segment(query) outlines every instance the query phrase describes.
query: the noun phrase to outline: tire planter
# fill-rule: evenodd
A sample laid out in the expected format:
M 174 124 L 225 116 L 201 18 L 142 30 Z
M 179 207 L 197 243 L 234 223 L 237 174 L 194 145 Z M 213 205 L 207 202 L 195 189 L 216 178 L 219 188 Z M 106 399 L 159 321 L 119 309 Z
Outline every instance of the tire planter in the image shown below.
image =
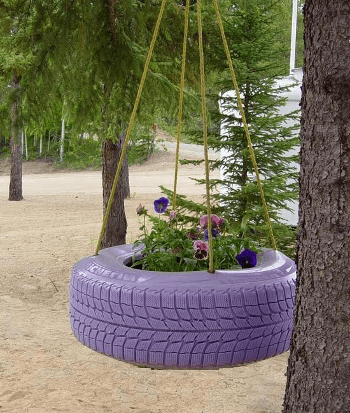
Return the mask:
M 78 340 L 89 348 L 114 358 L 146 367 L 169 368 L 205 369 L 226 367 L 256 361 L 277 355 L 289 349 L 292 330 L 296 274 L 295 263 L 278 251 L 264 250 L 258 257 L 258 265 L 253 268 L 238 270 L 216 271 L 214 275 L 204 271 L 173 273 L 152 272 L 134 269 L 126 266 L 135 252 L 130 244 L 101 250 L 98 256 L 86 257 L 74 265 L 70 284 L 70 316 L 72 329 Z

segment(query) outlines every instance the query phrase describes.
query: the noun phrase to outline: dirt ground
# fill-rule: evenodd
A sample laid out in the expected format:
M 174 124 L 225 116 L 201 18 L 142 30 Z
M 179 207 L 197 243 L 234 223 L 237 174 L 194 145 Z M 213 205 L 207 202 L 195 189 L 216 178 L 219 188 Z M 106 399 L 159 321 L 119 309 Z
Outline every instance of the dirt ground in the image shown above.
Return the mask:
M 21 413 L 73 412 L 96 413 L 112 412 L 163 413 L 276 413 L 281 411 L 286 379 L 285 375 L 288 353 L 249 365 L 218 370 L 196 371 L 153 370 L 134 366 L 97 353 L 79 343 L 71 332 L 69 317 L 69 288 L 71 268 L 77 260 L 93 253 L 102 223 L 101 171 L 61 172 L 44 162 L 24 163 L 23 190 L 24 200 L 20 202 L 8 202 L 9 164 L 4 160 L 0 164 L 0 413 Z M 131 198 L 125 201 L 128 223 L 127 241 L 131 243 L 138 235 L 139 223 L 135 211 L 140 202 L 150 209 L 154 200 L 160 196 L 159 184 L 172 189 L 174 168 L 173 149 L 155 153 L 145 164 L 132 166 L 130 170 Z M 202 196 L 203 189 L 195 185 L 188 177 L 203 177 L 203 167 L 181 166 L 179 173 L 179 192 L 197 199 Z

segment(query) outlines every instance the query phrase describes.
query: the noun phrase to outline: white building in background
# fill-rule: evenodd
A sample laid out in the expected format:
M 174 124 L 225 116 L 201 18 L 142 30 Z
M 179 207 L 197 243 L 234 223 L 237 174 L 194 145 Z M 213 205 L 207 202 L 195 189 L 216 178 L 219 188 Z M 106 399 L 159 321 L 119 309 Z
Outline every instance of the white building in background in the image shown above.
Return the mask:
M 280 80 L 280 86 L 285 82 L 293 81 L 293 83 L 297 82 L 298 83 L 287 92 L 283 92 L 281 95 L 288 98 L 286 105 L 280 108 L 280 113 L 284 115 L 296 110 L 300 110 L 301 91 L 302 79 L 302 69 L 292 69 L 292 75 L 289 76 Z M 282 218 L 286 219 L 286 222 L 292 225 L 298 225 L 298 202 L 287 201 L 286 205 L 293 210 L 292 211 L 284 210 L 281 211 Z M 299 154 L 299 147 L 290 153 L 287 153 L 287 155 L 294 155 Z M 299 164 L 295 163 L 294 165 L 296 170 L 299 172 Z M 288 126 L 292 126 L 292 120 L 286 123 Z M 300 132 L 300 128 L 296 132 L 298 135 Z M 300 125 L 300 117 L 297 121 Z

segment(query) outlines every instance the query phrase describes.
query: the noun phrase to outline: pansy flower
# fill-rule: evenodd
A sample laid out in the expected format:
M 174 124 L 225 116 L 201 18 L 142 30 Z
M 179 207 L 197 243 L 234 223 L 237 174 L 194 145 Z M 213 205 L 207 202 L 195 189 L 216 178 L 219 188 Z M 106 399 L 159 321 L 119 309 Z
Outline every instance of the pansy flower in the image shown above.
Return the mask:
M 165 197 L 160 197 L 160 198 L 154 201 L 154 208 L 155 212 L 160 213 L 158 214 L 164 213 L 168 206 L 169 202 L 169 200 Z
M 174 210 L 170 212 L 169 217 L 170 222 L 173 222 L 176 218 L 176 210 L 175 212 Z
M 220 216 L 218 223 L 218 227 L 222 227 L 225 223 L 225 219 L 221 217 Z
M 204 260 L 208 258 L 208 246 L 205 242 L 198 240 L 193 244 L 194 251 L 195 249 L 194 257 L 198 260 Z
M 213 214 L 211 214 L 211 220 L 212 226 L 213 228 L 217 228 L 221 226 L 222 225 L 224 221 L 223 218 L 219 218 L 217 215 Z M 208 215 L 205 215 L 200 218 L 200 224 L 202 228 L 206 229 L 208 225 Z
M 205 229 L 203 233 L 203 239 L 206 241 L 208 241 L 209 238 L 208 229 Z M 212 237 L 214 237 L 215 238 L 218 234 L 219 236 L 219 232 L 215 229 L 212 229 Z
M 140 204 L 139 205 L 136 209 L 136 213 L 139 215 L 147 215 L 147 211 L 145 207 Z
M 257 254 L 253 251 L 249 249 L 244 249 L 240 254 L 236 256 L 236 258 L 239 264 L 242 268 L 251 268 L 256 266 L 257 264 Z

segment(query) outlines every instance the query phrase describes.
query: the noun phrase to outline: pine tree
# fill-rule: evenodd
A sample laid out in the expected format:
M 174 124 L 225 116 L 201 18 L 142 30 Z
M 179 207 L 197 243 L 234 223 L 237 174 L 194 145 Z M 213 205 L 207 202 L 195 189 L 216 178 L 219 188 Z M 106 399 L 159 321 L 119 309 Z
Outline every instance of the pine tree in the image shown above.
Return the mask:
M 55 52 L 56 33 L 48 23 L 48 19 L 55 11 L 56 4 L 46 5 L 39 1 L 34 6 L 32 2 L 15 0 L 11 2 L 0 2 L 0 12 L 2 23 L 0 30 L 0 83 L 2 99 L 2 104 L 9 109 L 2 114 L 11 116 L 11 126 L 7 131 L 7 136 L 11 135 L 11 172 L 10 177 L 9 200 L 22 200 L 22 179 L 21 148 L 22 132 L 26 120 L 34 123 L 33 116 L 36 112 L 45 113 L 47 102 L 43 100 L 47 88 L 53 87 L 54 83 L 48 75 L 47 62 Z M 30 118 L 25 119 L 25 113 L 31 113 Z M 42 120 L 42 116 L 36 119 L 37 125 Z M 46 73 L 47 78 L 45 83 L 42 78 Z M 23 107 L 25 101 L 27 107 Z
M 286 98 L 281 97 L 280 93 L 288 88 L 276 86 L 278 71 L 281 75 L 285 69 L 283 58 L 285 45 L 277 43 L 275 38 L 274 23 L 278 13 L 278 4 L 268 0 L 240 1 L 239 6 L 226 1 L 227 10 L 221 12 L 225 19 L 224 25 L 248 124 L 267 204 L 281 249 L 288 253 L 288 247 L 293 246 L 294 232 L 284 225 L 279 212 L 286 207 L 286 200 L 296 200 L 298 196 L 296 163 L 299 158 L 294 154 L 298 144 L 296 133 L 299 125 L 289 126 L 284 122 L 291 120 L 296 123 L 297 114 L 281 115 L 279 108 L 284 105 Z M 213 195 L 214 212 L 224 215 L 239 228 L 241 232 L 259 240 L 263 246 L 270 246 L 270 240 L 266 237 L 267 231 L 261 199 L 256 183 L 253 165 L 249 152 L 247 140 L 238 108 L 235 93 L 229 92 L 233 87 L 221 39 L 217 37 L 211 44 L 211 53 L 216 70 L 215 74 L 216 82 L 210 86 L 219 92 L 211 95 L 211 122 L 209 146 L 222 154 L 220 159 L 211 163 L 211 169 L 220 169 L 223 173 L 220 179 L 211 179 L 211 187 L 221 189 Z M 197 132 L 192 138 L 197 143 L 201 143 L 201 133 Z M 213 38 L 218 29 L 214 21 L 210 31 Z M 217 101 L 221 107 L 220 114 Z M 218 126 L 221 122 L 221 132 Z
M 104 208 L 108 199 L 109 191 L 121 150 L 122 141 L 136 95 L 148 48 L 160 7 L 160 2 L 131 1 L 127 0 L 92 2 L 81 0 L 73 2 L 66 0 L 58 2 L 15 0 L 10 4 L 2 5 L 8 16 L 15 16 L 18 33 L 13 37 L 14 43 L 13 49 L 28 57 L 28 63 L 22 72 L 21 98 L 26 100 L 27 123 L 33 123 L 33 115 L 39 117 L 38 112 L 46 113 L 50 112 L 50 106 L 47 102 L 47 96 L 64 100 L 71 123 L 80 126 L 82 131 L 93 122 L 102 141 L 110 141 L 103 145 L 103 165 Z M 168 108 L 176 90 L 172 81 L 177 78 L 179 62 L 175 64 L 170 62 L 169 56 L 182 48 L 182 33 L 177 29 L 184 16 L 181 7 L 174 1 L 168 1 L 167 14 L 162 23 L 154 57 L 151 64 L 140 106 L 140 113 L 149 114 L 166 101 Z M 123 198 L 119 198 L 112 207 L 111 217 L 120 217 L 109 221 L 109 228 L 103 241 L 102 247 L 125 243 L 126 223 Z M 117 192 L 125 194 L 121 182 Z
M 91 110 L 96 114 L 96 108 L 100 113 L 100 124 L 99 135 L 103 143 L 102 155 L 104 212 L 106 208 L 120 156 L 126 129 L 131 114 L 151 37 L 159 10 L 159 4 L 151 2 L 106 1 L 87 9 L 82 3 L 79 12 L 82 23 L 80 27 L 74 34 L 75 41 L 72 56 L 76 75 L 71 79 L 78 80 L 78 84 L 72 85 L 74 101 L 79 103 L 84 115 Z M 174 4 L 170 3 L 168 11 L 173 13 L 173 19 L 163 21 L 157 47 L 150 68 L 140 106 L 140 113 L 147 117 L 162 101 L 169 101 L 174 94 L 175 88 L 166 75 L 170 73 L 174 77 L 174 66 L 170 69 L 168 53 L 171 41 L 174 54 L 178 43 L 176 36 L 170 36 L 168 29 L 169 21 L 173 24 L 181 17 L 176 15 Z M 126 223 L 123 198 L 127 195 L 128 173 L 125 161 L 117 188 L 115 198 L 109 218 L 108 226 L 102 241 L 102 248 L 125 243 Z M 80 69 L 85 69 L 85 76 L 79 79 Z
M 27 61 L 26 57 L 14 50 L 14 39 L 18 34 L 18 27 L 16 19 L 8 13 L 6 9 L 0 8 L 0 14 L 2 22 L 0 33 L 0 86 L 2 90 L 2 99 L 9 108 L 4 114 L 9 115 L 11 119 L 10 126 L 7 130 L 7 136 L 10 136 L 11 158 L 10 184 L 9 187 L 9 201 L 19 201 L 23 199 L 22 192 L 22 167 L 21 156 L 22 144 L 21 121 L 21 102 L 20 93 L 22 72 L 24 71 Z

